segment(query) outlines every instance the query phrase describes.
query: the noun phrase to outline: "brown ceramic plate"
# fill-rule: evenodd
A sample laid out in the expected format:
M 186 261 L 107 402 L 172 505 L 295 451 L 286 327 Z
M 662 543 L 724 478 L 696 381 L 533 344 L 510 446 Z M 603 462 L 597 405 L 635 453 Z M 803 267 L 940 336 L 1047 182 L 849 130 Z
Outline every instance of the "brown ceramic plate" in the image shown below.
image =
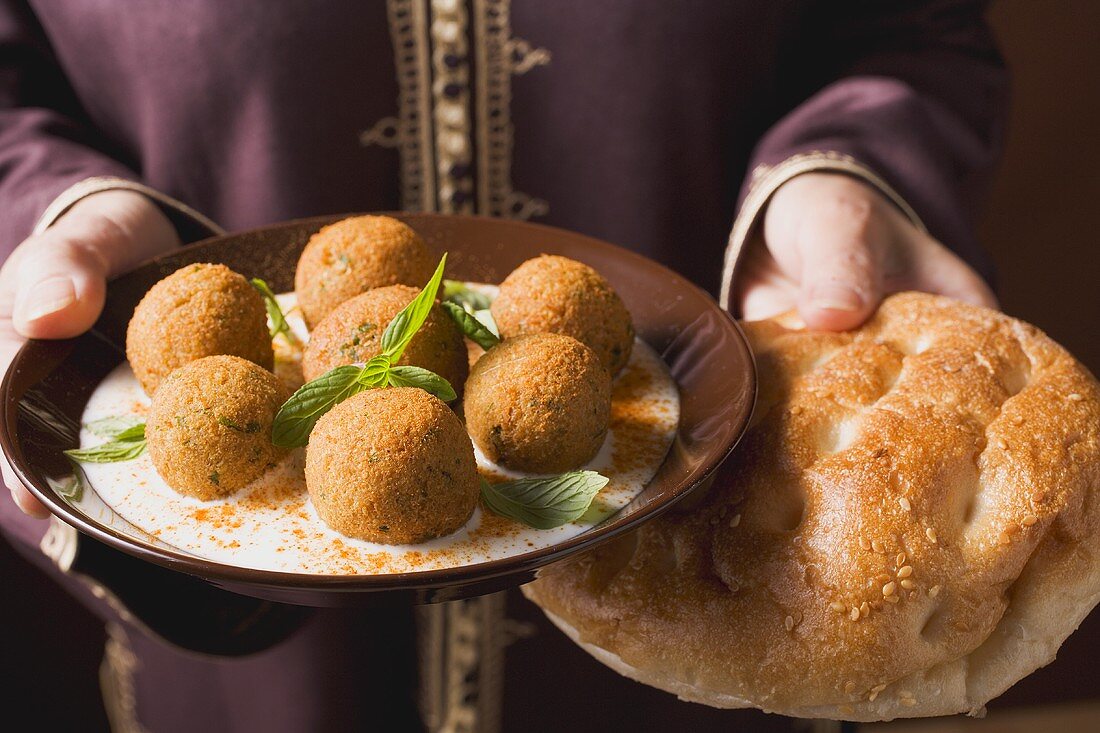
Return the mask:
M 630 504 L 583 534 L 543 549 L 480 564 L 412 573 L 346 576 L 311 575 L 251 569 L 205 560 L 164 545 L 111 512 L 89 488 L 77 508 L 54 489 L 72 470 L 62 451 L 76 446 L 83 409 L 97 383 L 124 359 L 125 329 L 136 303 L 157 280 L 191 262 L 220 262 L 240 272 L 266 279 L 276 292 L 290 290 L 299 253 L 313 231 L 339 217 L 314 218 L 206 240 L 150 262 L 111 283 L 104 312 L 92 332 L 68 341 L 29 341 L 18 354 L 2 385 L 4 417 L 0 439 L 5 454 L 23 483 L 60 519 L 103 543 L 147 561 L 201 578 L 223 588 L 254 597 L 319 606 L 365 604 L 382 600 L 444 601 L 494 591 L 530 580 L 538 568 L 600 544 L 656 516 L 705 482 L 730 453 L 747 426 L 755 395 L 755 374 L 751 355 L 738 325 L 703 291 L 666 268 L 628 251 L 575 233 L 527 223 L 486 218 L 400 214 L 402 218 L 441 251 L 449 251 L 448 278 L 497 283 L 524 260 L 543 253 L 560 254 L 586 262 L 606 276 L 631 310 L 639 336 L 661 354 L 680 388 L 681 420 L 671 449 L 656 476 Z

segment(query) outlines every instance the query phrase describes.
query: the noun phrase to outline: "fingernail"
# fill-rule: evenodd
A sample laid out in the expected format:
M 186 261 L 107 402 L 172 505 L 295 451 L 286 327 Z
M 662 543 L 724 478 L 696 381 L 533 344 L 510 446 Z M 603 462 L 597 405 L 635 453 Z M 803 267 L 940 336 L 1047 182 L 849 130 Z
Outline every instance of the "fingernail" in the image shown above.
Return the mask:
M 810 303 L 814 308 L 850 312 L 860 311 L 863 305 L 863 300 L 854 290 L 840 285 L 823 285 L 814 290 Z
M 49 278 L 29 288 L 19 308 L 19 319 L 25 322 L 31 322 L 42 318 L 63 309 L 73 303 L 76 299 L 76 293 L 74 284 L 71 278 L 63 276 Z

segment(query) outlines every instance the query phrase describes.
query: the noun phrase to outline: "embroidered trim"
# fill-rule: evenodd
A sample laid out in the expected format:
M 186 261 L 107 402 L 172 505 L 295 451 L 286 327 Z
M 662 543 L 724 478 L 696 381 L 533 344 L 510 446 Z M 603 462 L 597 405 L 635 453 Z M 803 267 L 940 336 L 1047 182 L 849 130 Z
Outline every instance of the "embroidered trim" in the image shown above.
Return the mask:
M 435 733 L 496 733 L 500 728 L 503 676 L 503 648 L 508 640 L 505 635 L 509 628 L 504 619 L 505 594 L 495 594 L 458 601 L 423 606 L 418 609 L 421 681 L 421 712 L 427 729 Z
M 139 665 L 139 661 L 130 646 L 125 632 L 118 624 L 108 623 L 107 628 L 108 635 L 99 672 L 99 678 L 102 698 L 110 727 L 113 733 L 145 733 L 145 729 L 138 720 L 134 675 Z
M 435 128 L 435 155 L 438 190 L 437 210 L 442 212 L 472 214 L 474 209 L 471 161 L 473 143 L 471 134 L 469 45 L 467 40 L 468 16 L 464 3 L 460 0 L 431 0 L 432 18 L 431 27 L 433 80 L 432 85 L 433 117 Z
M 146 185 L 129 180 L 110 176 L 102 176 L 84 179 L 67 188 L 50 203 L 39 218 L 31 233 L 35 235 L 40 234 L 52 225 L 76 203 L 92 194 L 112 190 L 128 190 L 140 193 L 151 199 L 170 215 L 182 216 L 194 225 L 206 230 L 208 235 L 222 235 L 226 231 L 203 214 L 183 203 Z
M 514 130 L 510 115 L 512 74 L 523 74 L 535 66 L 550 63 L 550 53 L 544 49 L 532 49 L 527 41 L 511 38 L 510 0 L 474 0 L 474 31 L 477 75 L 475 89 L 478 142 L 478 208 L 481 214 L 521 219 L 545 215 L 550 211 L 547 202 L 513 190 L 511 176 Z
M 725 253 L 719 303 L 725 310 L 732 310 L 732 286 L 743 249 L 748 238 L 770 198 L 780 186 L 792 178 L 805 173 L 821 171 L 833 171 L 849 174 L 870 184 L 897 206 L 920 231 L 927 231 L 925 226 L 911 206 L 879 175 L 850 156 L 830 151 L 814 151 L 795 155 L 772 167 L 761 165 L 753 170 L 751 187 L 734 222 Z
M 422 0 L 389 0 L 387 6 L 395 57 L 395 66 L 399 88 L 398 104 L 399 132 L 397 136 L 400 161 L 401 200 L 403 209 L 409 211 L 434 211 L 436 199 L 434 176 L 432 170 L 431 91 L 429 87 L 430 71 L 428 54 L 427 11 Z
M 359 140 L 361 146 L 377 145 L 385 148 L 395 148 L 402 143 L 403 138 L 401 134 L 401 121 L 395 117 L 386 117 L 377 121 L 373 127 L 360 133 Z

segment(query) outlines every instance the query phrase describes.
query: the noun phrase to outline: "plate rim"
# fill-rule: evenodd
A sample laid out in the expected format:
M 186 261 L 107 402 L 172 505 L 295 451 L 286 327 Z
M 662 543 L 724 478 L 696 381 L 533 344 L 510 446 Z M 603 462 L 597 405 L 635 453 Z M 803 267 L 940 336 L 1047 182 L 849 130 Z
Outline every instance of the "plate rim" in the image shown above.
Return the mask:
M 704 461 L 693 472 L 695 478 L 626 519 L 616 521 L 614 513 L 589 530 L 543 548 L 478 563 L 433 569 L 381 574 L 315 574 L 244 567 L 156 547 L 105 526 L 71 506 L 48 485 L 41 486 L 31 478 L 30 467 L 15 439 L 19 400 L 13 398 L 15 375 L 36 340 L 27 340 L 16 353 L 0 384 L 0 399 L 3 403 L 3 419 L 0 423 L 0 449 L 19 480 L 58 520 L 120 551 L 157 565 L 214 582 L 287 590 L 350 593 L 372 593 L 416 589 L 459 587 L 520 573 L 529 572 L 611 540 L 659 516 L 699 488 L 726 461 L 744 437 L 758 398 L 757 368 L 754 355 L 741 326 L 704 289 L 664 265 L 618 245 L 551 225 L 485 216 L 411 212 L 360 212 L 354 213 L 300 218 L 205 238 L 140 262 L 132 270 L 154 265 L 183 251 L 210 245 L 226 238 L 283 230 L 292 227 L 320 226 L 351 216 L 366 214 L 394 216 L 403 220 L 448 219 L 481 220 L 491 224 L 530 228 L 582 238 L 598 248 L 614 250 L 616 255 L 659 268 L 721 316 L 746 357 L 748 384 L 745 399 L 734 416 L 740 427 L 730 444 Z M 55 342 L 75 341 L 80 336 Z

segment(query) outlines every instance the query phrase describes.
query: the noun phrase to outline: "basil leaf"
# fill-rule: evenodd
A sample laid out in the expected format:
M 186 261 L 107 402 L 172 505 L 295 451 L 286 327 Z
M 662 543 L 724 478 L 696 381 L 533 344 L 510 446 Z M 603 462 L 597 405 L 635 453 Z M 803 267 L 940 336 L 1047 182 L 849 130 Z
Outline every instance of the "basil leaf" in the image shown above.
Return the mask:
M 134 416 L 110 416 L 87 423 L 84 427 L 95 435 L 105 438 L 111 438 L 139 424 L 143 424 L 141 418 Z
M 129 421 L 131 424 L 113 435 L 107 435 L 110 439 L 100 445 L 81 449 L 72 449 L 64 451 L 65 455 L 75 461 L 95 463 L 111 463 L 131 460 L 140 456 L 146 450 L 145 423 L 140 421 L 134 423 L 131 418 L 121 418 L 107 418 L 88 425 L 89 429 L 95 432 L 91 427 L 94 423 L 100 429 L 112 419 L 117 426 Z
M 384 332 L 381 340 L 382 354 L 388 357 L 391 363 L 397 362 L 409 342 L 424 323 L 436 299 L 447 256 L 444 254 L 432 277 L 422 291 L 403 309 L 391 321 Z
M 84 484 L 82 476 L 82 470 L 79 465 L 75 460 L 70 459 L 73 472 L 66 480 L 61 480 L 47 477 L 47 481 L 49 485 L 57 494 L 71 503 L 80 502 L 83 496 Z
M 388 376 L 388 385 L 395 387 L 413 387 L 422 389 L 435 396 L 446 403 L 458 398 L 452 386 L 447 380 L 435 373 L 423 368 L 414 366 L 394 366 L 389 369 Z
M 359 382 L 366 388 L 376 388 L 386 386 L 389 372 L 391 368 L 391 363 L 388 357 L 384 355 L 376 355 L 369 360 L 362 368 L 361 373 L 358 378 Z
M 486 310 L 491 306 L 492 300 L 488 295 L 472 288 L 460 281 L 443 280 L 443 301 L 455 303 L 467 310 L 471 311 Z
M 272 430 L 272 443 L 281 447 L 296 447 L 305 445 L 317 420 L 339 402 L 367 388 L 360 379 L 365 368 L 355 365 L 339 366 L 312 381 L 306 383 L 295 392 L 280 409 L 274 420 Z
M 473 316 L 494 335 L 500 338 L 500 334 L 499 329 L 489 309 L 485 309 L 483 310 L 478 310 L 473 312 Z
M 121 431 L 112 437 L 114 441 L 125 442 L 145 441 L 146 422 L 140 422 L 132 426 Z
M 112 440 L 97 446 L 83 449 L 73 449 L 64 451 L 65 455 L 76 461 L 94 463 L 111 463 L 132 460 L 143 454 L 146 448 L 146 441 L 142 440 Z
M 440 304 L 460 328 L 465 336 L 469 338 L 486 350 L 491 348 L 499 343 L 500 339 L 473 315 L 456 303 L 445 301 Z
M 580 518 L 588 509 L 597 494 L 610 480 L 597 472 L 584 470 L 571 472 L 551 477 L 528 478 L 493 484 L 483 480 L 481 495 L 487 507 L 496 513 L 516 520 L 537 529 L 551 529 Z
M 291 344 L 297 344 L 297 339 L 290 327 L 278 303 L 275 295 L 265 281 L 259 278 L 253 278 L 249 281 L 263 297 L 266 310 L 271 323 L 270 333 L 273 339 L 282 334 Z

